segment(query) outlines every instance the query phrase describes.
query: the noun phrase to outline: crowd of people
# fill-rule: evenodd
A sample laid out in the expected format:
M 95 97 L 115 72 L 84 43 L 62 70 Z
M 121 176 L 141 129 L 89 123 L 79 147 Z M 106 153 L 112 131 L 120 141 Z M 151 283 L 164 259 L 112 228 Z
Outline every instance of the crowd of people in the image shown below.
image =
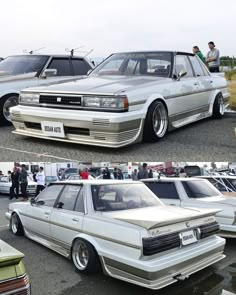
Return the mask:
M 194 46 L 193 49 L 193 53 L 197 55 L 208 67 L 210 72 L 213 73 L 220 72 L 220 54 L 219 50 L 215 47 L 215 43 L 212 41 L 211 40 L 208 44 L 210 50 L 208 52 L 205 58 L 203 54 L 201 51 L 198 46 Z

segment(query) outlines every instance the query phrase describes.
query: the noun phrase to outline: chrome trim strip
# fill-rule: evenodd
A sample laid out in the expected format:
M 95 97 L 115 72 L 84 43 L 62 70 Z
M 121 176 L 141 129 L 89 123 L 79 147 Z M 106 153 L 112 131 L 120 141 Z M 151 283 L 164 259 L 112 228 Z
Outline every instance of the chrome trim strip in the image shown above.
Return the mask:
M 177 113 L 169 116 L 169 119 L 172 121 L 177 121 L 181 119 L 189 117 L 193 115 L 198 114 L 200 113 L 209 111 L 209 105 L 206 105 L 204 106 L 190 110 L 191 111 Z
M 129 106 L 134 106 L 146 103 L 147 100 L 140 100 L 142 101 L 137 101 L 131 102 L 130 101 Z

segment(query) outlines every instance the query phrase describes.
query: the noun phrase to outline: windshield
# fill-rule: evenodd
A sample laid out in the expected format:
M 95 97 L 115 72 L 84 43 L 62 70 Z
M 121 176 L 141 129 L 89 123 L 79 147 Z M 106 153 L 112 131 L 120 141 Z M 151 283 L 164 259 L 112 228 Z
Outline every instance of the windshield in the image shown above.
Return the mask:
M 92 185 L 91 187 L 93 203 L 95 211 L 115 211 L 149 207 L 162 205 L 158 198 L 154 196 L 148 188 L 143 184 L 137 184 L 122 184 Z
M 165 77 L 170 77 L 171 71 L 172 53 L 166 52 L 154 52 L 148 53 L 130 53 L 114 54 L 112 55 L 98 66 L 92 73 L 98 75 L 123 75 L 130 76 L 145 75 Z
M 8 57 L 2 61 L 1 60 L 0 67 L 0 74 L 15 75 L 30 73 L 35 72 L 39 73 L 43 68 L 48 58 L 48 56 L 37 56 L 23 55 L 21 56 L 12 56 Z
M 50 182 L 54 182 L 57 181 L 57 176 L 46 176 L 46 181 Z
M 218 196 L 222 196 L 221 194 L 213 185 L 206 181 L 199 180 L 196 180 L 192 181 L 183 181 L 182 183 L 184 187 L 189 198 L 200 198 Z

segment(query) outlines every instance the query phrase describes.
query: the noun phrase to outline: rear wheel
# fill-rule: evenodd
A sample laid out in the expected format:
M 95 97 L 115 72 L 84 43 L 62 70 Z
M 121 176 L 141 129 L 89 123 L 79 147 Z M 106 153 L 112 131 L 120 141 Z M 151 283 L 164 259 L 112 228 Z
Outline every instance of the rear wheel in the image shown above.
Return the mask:
M 224 113 L 224 100 L 222 94 L 218 94 L 215 99 L 213 107 L 213 112 L 212 117 L 217 119 L 221 119 L 223 117 Z
M 23 226 L 18 215 L 15 213 L 13 213 L 11 217 L 10 225 L 12 232 L 16 235 L 20 235 L 18 236 L 24 235 L 24 231 Z
M 76 239 L 72 247 L 72 260 L 74 264 L 74 265 L 79 272 L 86 273 L 94 273 L 99 271 L 100 269 L 100 261 L 97 253 L 94 247 L 88 242 L 82 239 Z
M 18 96 L 15 94 L 11 94 L 13 95 L 10 95 L 0 98 L 0 125 L 9 125 L 11 124 L 10 113 L 10 108 L 14 106 L 18 105 Z
M 160 101 L 156 101 L 152 103 L 153 104 L 149 107 L 148 112 L 145 121 L 143 137 L 144 141 L 149 142 L 154 142 L 159 140 L 164 137 L 167 131 L 168 127 L 168 115 L 167 110 L 164 104 Z

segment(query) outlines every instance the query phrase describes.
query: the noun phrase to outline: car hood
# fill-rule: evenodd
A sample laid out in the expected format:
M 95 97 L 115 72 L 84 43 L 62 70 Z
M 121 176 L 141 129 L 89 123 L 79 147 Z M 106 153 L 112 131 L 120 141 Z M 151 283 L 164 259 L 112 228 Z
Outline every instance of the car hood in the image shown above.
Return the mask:
M 97 76 L 93 75 L 82 79 L 56 85 L 52 85 L 45 87 L 39 87 L 27 89 L 27 91 L 47 92 L 66 93 L 70 92 L 75 93 L 113 94 L 118 94 L 129 89 L 133 87 L 136 89 L 141 86 L 141 87 L 145 84 L 152 82 L 164 81 L 169 78 L 156 77 L 140 76 Z
M 151 229 L 156 227 L 178 223 L 180 222 L 184 222 L 203 217 L 208 217 L 216 214 L 222 210 L 208 209 L 186 208 L 175 207 L 173 206 L 155 206 L 157 207 L 152 207 L 140 209 L 126 210 L 122 211 L 110 212 L 103 213 L 103 214 L 115 219 L 137 225 L 147 229 Z
M 3 265 L 11 265 L 15 264 L 19 261 L 24 257 L 24 254 L 12 247 L 6 243 L 4 241 L 0 240 L 0 266 Z
M 203 202 L 209 202 L 212 206 L 213 204 L 218 205 L 223 205 L 236 206 L 236 197 L 228 197 L 214 196 L 216 197 L 212 197 L 202 198 L 196 199 L 197 201 L 202 203 Z
M 23 80 L 32 78 L 36 76 L 37 72 L 27 73 L 28 74 L 13 75 L 1 74 L 1 71 L 0 74 L 0 83 L 13 82 L 11 81 Z

